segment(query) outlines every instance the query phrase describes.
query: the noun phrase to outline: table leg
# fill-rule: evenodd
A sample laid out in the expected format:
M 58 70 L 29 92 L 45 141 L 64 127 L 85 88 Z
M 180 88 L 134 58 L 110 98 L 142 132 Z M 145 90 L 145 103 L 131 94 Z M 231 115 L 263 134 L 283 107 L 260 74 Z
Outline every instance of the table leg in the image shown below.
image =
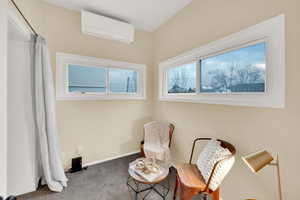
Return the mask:
M 144 195 L 143 200 L 147 199 L 146 198 L 152 191 L 156 193 L 164 200 L 165 200 L 170 190 L 170 177 L 165 177 L 167 178 L 163 181 L 159 183 L 155 184 L 145 184 L 150 186 L 143 189 L 139 186 L 144 185 L 144 184 L 137 181 L 129 175 L 128 179 L 127 180 L 127 185 L 129 190 L 131 189 L 135 193 L 134 195 L 134 199 L 137 200 L 140 195 L 139 194 L 144 192 L 148 192 Z

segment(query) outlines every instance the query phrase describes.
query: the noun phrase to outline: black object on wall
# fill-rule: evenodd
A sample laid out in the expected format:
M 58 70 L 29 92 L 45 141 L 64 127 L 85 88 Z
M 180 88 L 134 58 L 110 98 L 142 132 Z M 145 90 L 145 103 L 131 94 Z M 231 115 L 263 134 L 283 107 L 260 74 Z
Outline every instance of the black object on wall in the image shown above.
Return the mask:
M 72 159 L 72 164 L 71 173 L 77 172 L 82 170 L 82 157 L 77 157 Z
M 14 196 L 10 196 L 5 199 L 5 200 L 16 200 L 18 199 Z M 1 195 L 0 198 L 0 200 L 4 200 L 4 199 Z
M 72 166 L 70 170 L 71 173 L 73 173 L 81 171 L 84 169 L 85 170 L 88 168 L 86 167 L 83 168 L 82 165 L 82 157 L 75 157 L 77 158 L 72 158 Z

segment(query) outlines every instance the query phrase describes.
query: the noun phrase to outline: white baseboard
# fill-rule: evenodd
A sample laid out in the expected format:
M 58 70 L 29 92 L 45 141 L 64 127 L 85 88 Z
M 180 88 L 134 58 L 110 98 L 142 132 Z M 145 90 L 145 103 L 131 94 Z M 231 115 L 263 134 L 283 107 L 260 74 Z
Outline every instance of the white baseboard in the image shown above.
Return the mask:
M 135 151 L 123 154 L 116 156 L 115 156 L 101 160 L 97 160 L 92 162 L 86 163 L 82 166 L 85 167 L 92 166 L 98 164 L 113 160 L 124 157 L 139 153 L 140 151 L 141 150 L 137 150 Z

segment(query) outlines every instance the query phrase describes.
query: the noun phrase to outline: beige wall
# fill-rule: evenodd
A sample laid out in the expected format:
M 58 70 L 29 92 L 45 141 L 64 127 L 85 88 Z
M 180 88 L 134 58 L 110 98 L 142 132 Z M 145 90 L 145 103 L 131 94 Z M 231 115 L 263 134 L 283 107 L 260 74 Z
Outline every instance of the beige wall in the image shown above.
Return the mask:
M 300 0 L 253 0 L 249 1 L 235 0 L 195 0 L 155 32 L 155 56 L 156 66 L 161 61 L 207 43 L 213 41 L 277 15 L 284 13 L 286 17 L 286 45 L 287 49 L 286 74 L 286 109 L 253 108 L 247 107 L 186 103 L 155 102 L 154 119 L 167 120 L 173 122 L 176 127 L 174 142 L 172 148 L 173 157 L 175 162 L 187 161 L 190 153 L 192 141 L 195 137 L 212 136 L 222 138 L 229 141 L 235 145 L 238 151 L 238 156 L 263 148 L 267 149 L 274 153 L 279 152 L 282 168 L 282 175 L 285 199 L 294 200 L 300 199 L 299 189 L 300 185 L 298 180 L 300 176 L 298 171 L 300 164 L 299 151 L 300 93 L 299 87 L 300 83 L 299 75 L 300 29 L 299 21 L 300 17 Z M 271 199 L 276 199 L 276 188 L 275 169 L 269 168 L 265 169 L 258 174 L 252 174 L 237 156 L 237 162 L 233 170 L 222 186 L 222 195 L 225 200 L 240 200 L 252 197 L 262 200 Z M 157 84 L 157 69 L 155 78 Z
M 76 149 L 79 145 L 83 147 L 83 154 L 85 158 L 85 162 L 91 162 L 119 155 L 138 150 L 140 141 L 142 137 L 142 125 L 151 120 L 152 112 L 152 88 L 151 86 L 153 70 L 152 56 L 153 48 L 153 38 L 152 34 L 145 32 L 137 31 L 135 42 L 129 45 L 123 43 L 87 36 L 80 33 L 80 13 L 51 5 L 38 0 L 18 0 L 17 3 L 31 22 L 38 32 L 46 38 L 51 54 L 53 69 L 55 70 L 56 65 L 56 60 L 55 56 L 56 52 L 60 52 L 76 54 L 136 63 L 147 64 L 148 96 L 148 100 L 134 101 L 57 101 L 57 110 L 59 137 L 61 146 L 62 155 L 66 168 L 70 163 L 70 159 L 76 155 Z
M 38 31 L 47 39 L 51 53 L 53 68 L 55 64 L 55 52 L 63 52 L 138 63 L 148 64 L 148 101 L 57 101 L 57 112 L 59 124 L 59 133 L 62 150 L 65 154 L 64 160 L 65 164 L 74 155 L 78 145 L 83 146 L 87 161 L 93 161 L 128 152 L 135 150 L 141 137 L 142 124 L 150 120 L 153 115 L 155 119 L 171 121 L 176 125 L 176 129 L 172 149 L 174 162 L 187 161 L 193 139 L 202 136 L 215 136 L 229 141 L 235 145 L 238 151 L 238 156 L 261 148 L 265 148 L 273 152 L 279 152 L 282 166 L 282 174 L 285 199 L 298 200 L 300 196 L 297 191 L 300 186 L 297 180 L 299 176 L 297 169 L 300 165 L 298 144 L 300 139 L 298 128 L 300 117 L 300 100 L 298 59 L 300 50 L 299 0 L 253 0 L 249 1 L 235 0 L 195 0 L 167 23 L 160 27 L 155 33 L 137 32 L 136 41 L 131 45 L 87 36 L 80 34 L 80 13 L 56 7 L 36 0 L 16 1 Z M 238 31 L 281 13 L 286 15 L 287 62 L 286 69 L 287 74 L 286 101 L 286 109 L 271 109 L 231 106 L 185 103 L 176 103 L 152 101 L 153 96 L 157 94 L 157 80 L 152 80 L 152 76 L 154 67 L 157 78 L 157 64 L 161 61 Z M 269 167 L 258 174 L 253 174 L 243 165 L 238 157 L 237 163 L 222 187 L 222 195 L 225 200 L 239 200 L 252 197 L 262 200 L 275 199 L 276 193 L 275 189 L 276 185 L 275 170 Z

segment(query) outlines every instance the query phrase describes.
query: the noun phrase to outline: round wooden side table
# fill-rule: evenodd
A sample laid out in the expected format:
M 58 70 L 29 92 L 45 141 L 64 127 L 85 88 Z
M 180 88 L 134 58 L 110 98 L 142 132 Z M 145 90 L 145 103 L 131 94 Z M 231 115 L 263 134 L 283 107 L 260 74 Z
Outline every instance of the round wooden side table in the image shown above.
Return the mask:
M 170 184 L 168 176 L 169 174 L 169 168 L 162 165 L 160 165 L 160 166 L 163 171 L 161 176 L 152 181 L 149 181 L 144 178 L 138 174 L 133 170 L 129 168 L 128 170 L 129 174 L 129 176 L 127 180 L 127 185 L 130 189 L 134 191 L 135 194 L 134 197 L 135 200 L 138 200 L 139 194 L 144 193 L 143 199 L 146 199 L 148 195 L 152 192 L 154 192 L 160 196 L 163 200 L 165 200 L 170 190 Z

